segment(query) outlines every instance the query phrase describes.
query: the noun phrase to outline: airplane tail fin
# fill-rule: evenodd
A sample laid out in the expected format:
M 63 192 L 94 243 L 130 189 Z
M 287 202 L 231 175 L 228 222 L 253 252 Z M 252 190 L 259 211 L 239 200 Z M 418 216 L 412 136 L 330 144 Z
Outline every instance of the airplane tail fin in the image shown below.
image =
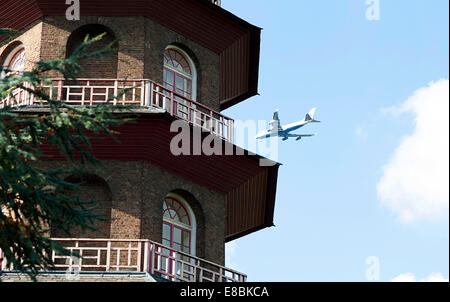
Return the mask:
M 312 108 L 306 115 L 305 117 L 305 121 L 307 121 L 320 122 L 314 119 L 314 115 L 316 110 L 316 108 Z

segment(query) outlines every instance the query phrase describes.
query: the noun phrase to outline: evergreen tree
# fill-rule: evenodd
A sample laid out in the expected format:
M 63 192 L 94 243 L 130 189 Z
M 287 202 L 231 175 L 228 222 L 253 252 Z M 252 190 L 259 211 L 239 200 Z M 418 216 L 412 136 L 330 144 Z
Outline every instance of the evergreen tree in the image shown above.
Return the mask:
M 43 113 L 30 113 L 13 104 L 0 107 L 0 208 L 0 248 L 4 254 L 4 260 L 16 270 L 27 273 L 34 281 L 38 270 L 51 268 L 54 264 L 51 256 L 53 250 L 60 254 L 69 255 L 68 251 L 48 237 L 50 227 L 62 230 L 70 237 L 70 230 L 80 226 L 82 230 L 93 229 L 95 221 L 103 218 L 95 214 L 96 205 L 94 200 L 83 200 L 66 192 L 75 190 L 78 185 L 64 181 L 64 175 L 79 175 L 85 173 L 87 166 L 97 166 L 101 164 L 91 153 L 89 135 L 102 134 L 115 135 L 110 127 L 125 122 L 113 113 L 118 110 L 122 111 L 130 107 L 114 106 L 108 103 L 94 106 L 72 106 L 50 98 L 41 87 L 53 84 L 45 75 L 50 71 L 57 71 L 67 80 L 76 81 L 76 75 L 81 69 L 79 62 L 84 59 L 93 57 L 100 58 L 111 53 L 112 44 L 100 51 L 88 52 L 89 46 L 102 38 L 102 35 L 92 38 L 86 37 L 83 43 L 68 57 L 37 63 L 32 71 L 14 75 L 8 70 L 4 70 L 5 75 L 0 81 L 0 101 L 9 95 L 12 99 L 14 90 L 23 89 L 42 101 L 40 106 L 44 108 Z M 40 169 L 37 164 L 44 154 L 41 148 L 44 142 L 56 147 L 65 158 L 69 168 L 51 169 Z M 12 30 L 0 28 L 0 35 L 10 35 Z

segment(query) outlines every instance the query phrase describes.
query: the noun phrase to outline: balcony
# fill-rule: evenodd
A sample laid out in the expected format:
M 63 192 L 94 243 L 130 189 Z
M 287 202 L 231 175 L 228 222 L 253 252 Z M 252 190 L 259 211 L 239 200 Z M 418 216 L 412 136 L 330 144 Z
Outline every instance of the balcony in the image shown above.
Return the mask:
M 57 271 L 64 271 L 68 273 L 79 272 L 124 272 L 149 273 L 176 282 L 245 282 L 247 276 L 241 273 L 214 263 L 170 248 L 149 240 L 138 239 L 134 240 L 122 239 L 72 239 L 54 239 L 71 252 L 76 253 L 82 257 L 58 255 L 54 252 L 51 258 L 56 265 L 50 270 Z M 4 260 L 0 265 L 0 271 L 9 271 L 15 268 L 9 267 Z M 0 249 L 0 259 L 3 255 Z
M 54 100 L 59 100 L 71 105 L 94 105 L 108 103 L 116 105 L 128 105 L 152 107 L 158 108 L 164 110 L 173 116 L 186 121 L 195 126 L 201 127 L 205 131 L 212 133 L 229 142 L 233 143 L 233 119 L 225 116 L 215 111 L 180 94 L 178 94 L 150 80 L 146 79 L 121 80 L 119 79 L 78 79 L 77 81 L 60 79 L 51 79 L 53 85 L 42 85 L 40 88 Z M 40 105 L 42 101 L 23 89 L 15 89 L 10 96 L 0 101 L 0 108 L 5 105 L 16 106 L 27 106 Z

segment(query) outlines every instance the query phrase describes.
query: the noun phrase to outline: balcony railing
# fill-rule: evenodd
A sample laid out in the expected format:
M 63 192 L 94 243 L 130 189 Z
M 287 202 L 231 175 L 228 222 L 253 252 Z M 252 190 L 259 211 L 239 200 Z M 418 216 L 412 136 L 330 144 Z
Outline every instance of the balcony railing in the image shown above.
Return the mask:
M 172 281 L 191 282 L 245 282 L 247 276 L 241 273 L 214 263 L 173 249 L 150 240 L 106 239 L 71 239 L 53 239 L 61 244 L 72 253 L 77 253 L 81 257 L 60 255 L 53 252 L 52 256 L 55 266 L 52 270 L 63 271 L 70 273 L 82 271 L 103 272 L 121 271 L 126 272 L 146 272 L 157 275 Z M 7 265 L 5 259 L 0 264 L 1 271 L 14 270 Z M 0 249 L 0 259 L 2 254 Z
M 61 101 L 71 105 L 95 105 L 109 102 L 115 105 L 124 105 L 147 106 L 159 108 L 165 110 L 173 116 L 177 117 L 216 135 L 230 142 L 233 142 L 233 119 L 227 117 L 215 111 L 180 94 L 174 92 L 148 79 L 125 80 L 113 79 L 79 79 L 76 81 L 70 81 L 62 79 L 52 79 L 52 85 L 42 85 L 41 89 L 53 99 Z M 5 105 L 16 106 L 21 106 L 40 105 L 41 101 L 24 89 L 15 89 L 11 95 L 0 101 L 0 107 Z

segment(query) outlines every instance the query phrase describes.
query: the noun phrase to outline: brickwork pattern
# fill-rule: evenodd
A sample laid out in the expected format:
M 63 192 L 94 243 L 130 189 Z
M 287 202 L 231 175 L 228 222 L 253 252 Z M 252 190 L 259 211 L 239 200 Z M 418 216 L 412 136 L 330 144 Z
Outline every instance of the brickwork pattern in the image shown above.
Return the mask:
M 111 222 L 96 225 L 100 233 L 89 233 L 91 238 L 105 238 L 102 234 L 110 234 L 110 238 L 121 239 L 148 239 L 158 242 L 162 242 L 162 201 L 169 192 L 174 192 L 182 197 L 189 203 L 195 214 L 197 223 L 196 250 L 196 256 L 224 266 L 225 230 L 226 212 L 224 196 L 147 163 L 141 162 L 104 161 L 101 168 L 92 169 L 92 174 L 101 178 L 106 182 L 111 193 Z M 63 162 L 51 161 L 46 161 L 39 164 L 39 168 L 52 168 L 65 166 Z M 95 189 L 102 200 L 104 191 L 96 189 Z M 83 234 L 73 233 L 72 237 L 82 236 Z
M 29 26 L 23 31 L 11 36 L 9 39 L 5 40 L 0 43 L 0 65 L 3 65 L 6 58 L 10 52 L 14 48 L 19 44 L 23 44 L 26 52 L 25 57 L 25 71 L 31 71 L 35 63 L 40 60 L 40 55 L 41 39 L 43 23 L 40 19 Z
M 40 60 L 49 60 L 57 58 L 63 58 L 67 56 L 67 44 L 70 37 L 79 42 L 81 37 L 71 37 L 71 34 L 81 27 L 86 25 L 99 24 L 108 28 L 118 41 L 118 54 L 112 57 L 118 61 L 113 63 L 107 58 L 101 63 L 88 60 L 81 65 L 86 68 L 79 77 L 96 77 L 107 78 L 111 77 L 135 79 L 148 78 L 162 84 L 163 66 L 163 54 L 167 46 L 174 45 L 183 49 L 194 62 L 197 73 L 197 101 L 209 107 L 214 110 L 219 111 L 220 83 L 220 59 L 218 54 L 195 43 L 183 36 L 147 18 L 141 17 L 106 17 L 82 16 L 80 21 L 68 21 L 62 16 L 45 16 L 33 26 L 29 27 L 20 35 L 11 40 L 0 42 L 0 55 L 7 55 L 4 51 L 11 41 L 19 41 L 24 44 L 27 54 L 26 70 L 31 70 L 34 63 Z M 48 72 L 48 77 L 60 77 L 61 75 L 55 72 Z M 100 43 L 97 48 L 105 43 Z

